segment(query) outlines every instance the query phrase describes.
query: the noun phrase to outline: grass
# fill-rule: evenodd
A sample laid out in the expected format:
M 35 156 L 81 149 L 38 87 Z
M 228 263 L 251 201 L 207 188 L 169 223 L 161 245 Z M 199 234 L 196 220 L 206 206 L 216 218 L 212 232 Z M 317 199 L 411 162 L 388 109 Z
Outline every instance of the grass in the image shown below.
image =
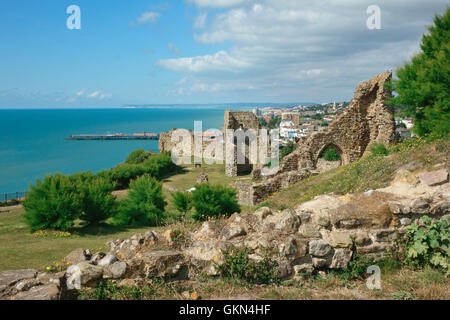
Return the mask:
M 431 142 L 431 143 L 421 138 L 411 139 L 388 148 L 389 155 L 369 155 L 356 162 L 330 170 L 318 175 L 301 181 L 274 194 L 266 200 L 261 205 L 269 206 L 273 209 L 290 208 L 294 208 L 299 204 L 312 199 L 316 196 L 333 192 L 352 193 L 363 192 L 373 189 L 382 188 L 388 186 L 399 169 L 406 169 L 411 171 L 422 170 L 431 170 L 436 164 L 444 164 L 448 169 L 449 165 L 449 160 L 450 140 L 444 138 Z
M 129 300 L 139 299 L 152 300 L 159 299 L 180 300 L 191 299 L 183 293 L 194 293 L 204 300 L 212 299 L 241 300 L 263 300 L 267 299 L 274 300 L 343 300 L 375 300 L 414 300 L 421 299 L 426 300 L 433 299 L 448 300 L 450 296 L 450 281 L 440 272 L 428 268 L 421 271 L 415 271 L 407 269 L 401 269 L 394 273 L 388 272 L 382 267 L 381 290 L 368 290 L 365 279 L 360 279 L 347 281 L 342 279 L 335 274 L 330 273 L 308 277 L 304 279 L 286 281 L 280 284 L 260 285 L 252 284 L 220 278 L 203 277 L 195 280 L 166 283 L 159 280 L 151 280 L 138 288 L 134 287 L 119 287 L 112 282 L 102 284 L 100 288 L 86 290 L 80 295 L 79 299 L 106 299 Z
M 115 227 L 107 223 L 96 226 L 83 227 L 80 223 L 68 234 L 47 232 L 30 234 L 27 226 L 22 216 L 25 211 L 20 207 L 4 207 L 0 212 L 0 271 L 12 269 L 31 268 L 44 268 L 51 265 L 61 264 L 62 259 L 73 250 L 79 248 L 88 248 L 92 251 L 106 250 L 105 245 L 107 241 L 129 237 L 137 233 L 143 233 L 150 229 L 165 229 L 164 227 L 158 228 L 143 227 L 139 228 Z M 175 220 L 176 216 L 175 209 L 172 203 L 171 191 L 180 190 L 187 190 L 195 185 L 197 177 L 202 172 L 208 174 L 210 183 L 226 185 L 236 179 L 224 176 L 224 165 L 204 165 L 201 169 L 193 166 L 186 166 L 176 174 L 167 177 L 163 180 L 164 184 L 163 192 L 168 203 L 166 210 L 172 218 L 170 228 L 178 230 L 191 229 L 199 225 L 190 219 L 183 225 Z M 119 200 L 127 198 L 127 190 L 114 191 Z M 237 179 L 247 178 L 242 176 Z

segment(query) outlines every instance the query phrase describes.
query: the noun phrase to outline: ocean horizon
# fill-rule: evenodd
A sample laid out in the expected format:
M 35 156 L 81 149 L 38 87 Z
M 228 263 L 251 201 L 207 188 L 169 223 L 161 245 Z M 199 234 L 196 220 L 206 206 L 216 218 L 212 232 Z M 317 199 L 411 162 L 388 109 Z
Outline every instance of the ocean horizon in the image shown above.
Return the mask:
M 203 120 L 203 130 L 210 129 L 220 129 L 223 125 L 224 110 L 229 109 L 249 110 L 251 104 L 235 105 L 221 107 L 211 105 L 211 107 L 200 106 L 160 108 L 102 108 L 88 109 L 84 108 L 38 109 L 0 109 L 0 194 L 22 192 L 29 189 L 29 183 L 35 183 L 37 178 L 42 178 L 49 174 L 59 173 L 68 174 L 90 170 L 94 172 L 110 168 L 124 161 L 129 153 L 138 148 L 158 152 L 158 140 L 108 141 L 76 141 L 64 140 L 69 136 L 75 134 L 107 134 L 116 133 L 131 134 L 144 131 L 160 133 L 174 128 L 193 129 L 195 120 Z

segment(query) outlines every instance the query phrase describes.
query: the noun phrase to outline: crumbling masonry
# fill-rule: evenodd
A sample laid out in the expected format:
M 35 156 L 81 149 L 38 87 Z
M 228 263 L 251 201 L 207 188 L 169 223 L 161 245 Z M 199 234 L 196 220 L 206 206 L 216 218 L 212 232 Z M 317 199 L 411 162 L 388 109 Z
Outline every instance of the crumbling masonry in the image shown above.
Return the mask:
M 373 77 L 368 81 L 360 83 L 356 89 L 355 94 L 348 107 L 326 130 L 313 134 L 294 152 L 284 158 L 278 171 L 274 174 L 254 173 L 254 176 L 263 176 L 263 181 L 259 183 L 253 183 L 248 181 L 238 182 L 234 184 L 238 191 L 238 197 L 242 205 L 247 205 L 251 206 L 261 202 L 277 191 L 295 183 L 315 173 L 317 161 L 322 151 L 331 146 L 335 148 L 340 154 L 342 163 L 344 165 L 357 160 L 370 151 L 370 146 L 375 143 L 391 144 L 394 140 L 395 126 L 392 107 L 387 105 L 387 101 L 391 96 L 391 91 L 385 87 L 386 83 L 390 81 L 392 76 L 390 71 Z

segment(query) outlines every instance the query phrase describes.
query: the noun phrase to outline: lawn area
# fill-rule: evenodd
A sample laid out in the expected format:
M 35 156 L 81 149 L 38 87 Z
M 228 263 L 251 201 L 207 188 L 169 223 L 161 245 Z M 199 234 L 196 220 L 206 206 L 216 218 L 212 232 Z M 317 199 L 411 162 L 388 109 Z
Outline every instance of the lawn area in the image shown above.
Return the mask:
M 71 251 L 78 248 L 88 248 L 92 251 L 106 250 L 105 243 L 110 240 L 129 237 L 137 233 L 143 233 L 151 229 L 159 229 L 147 227 L 139 228 L 115 227 L 108 224 L 102 224 L 101 226 L 85 228 L 77 228 L 68 237 L 60 237 L 53 235 L 41 236 L 30 234 L 27 226 L 23 218 L 24 208 L 15 206 L 10 209 L 4 207 L 0 213 L 0 271 L 11 269 L 32 268 L 45 268 L 49 263 L 60 262 Z M 173 206 L 171 194 L 174 190 L 184 191 L 194 186 L 198 175 L 203 172 L 208 175 L 210 183 L 226 185 L 235 179 L 247 179 L 246 175 L 236 178 L 226 177 L 224 173 L 224 165 L 204 165 L 200 168 L 195 168 L 191 166 L 185 166 L 183 170 L 163 180 L 164 184 L 163 192 L 168 204 L 165 210 L 172 215 L 176 212 Z M 127 190 L 121 190 L 113 192 L 119 200 L 126 198 Z
M 108 225 L 99 226 L 96 230 L 80 229 L 74 234 L 67 237 L 58 237 L 54 235 L 40 236 L 30 234 L 27 226 L 22 217 L 24 210 L 21 208 L 16 208 L 8 212 L 0 212 L 0 271 L 11 269 L 34 268 L 44 268 L 48 264 L 54 262 L 60 262 L 68 253 L 77 248 L 89 248 L 96 251 L 100 248 L 106 250 L 105 243 L 110 240 L 129 237 L 136 233 L 143 233 L 151 228 L 119 228 Z

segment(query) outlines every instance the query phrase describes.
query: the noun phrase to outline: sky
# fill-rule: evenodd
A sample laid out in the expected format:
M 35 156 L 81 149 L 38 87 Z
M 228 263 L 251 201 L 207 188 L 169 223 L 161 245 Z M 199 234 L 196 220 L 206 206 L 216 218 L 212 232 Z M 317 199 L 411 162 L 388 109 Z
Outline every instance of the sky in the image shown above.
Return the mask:
M 209 104 L 240 102 L 271 102 L 276 103 L 350 101 L 357 84 L 387 70 L 399 67 L 420 51 L 421 37 L 433 20 L 434 14 L 443 14 L 446 9 L 446 1 L 440 0 L 307 0 L 177 0 L 169 1 L 147 0 L 69 0 L 2 0 L 0 6 L 0 109 L 88 107 L 115 107 L 131 104 Z M 67 13 L 67 7 L 77 5 L 80 9 L 80 29 L 69 29 L 66 24 L 72 12 Z M 371 4 L 380 7 L 380 28 L 368 29 L 367 22 L 374 13 L 366 10 Z

